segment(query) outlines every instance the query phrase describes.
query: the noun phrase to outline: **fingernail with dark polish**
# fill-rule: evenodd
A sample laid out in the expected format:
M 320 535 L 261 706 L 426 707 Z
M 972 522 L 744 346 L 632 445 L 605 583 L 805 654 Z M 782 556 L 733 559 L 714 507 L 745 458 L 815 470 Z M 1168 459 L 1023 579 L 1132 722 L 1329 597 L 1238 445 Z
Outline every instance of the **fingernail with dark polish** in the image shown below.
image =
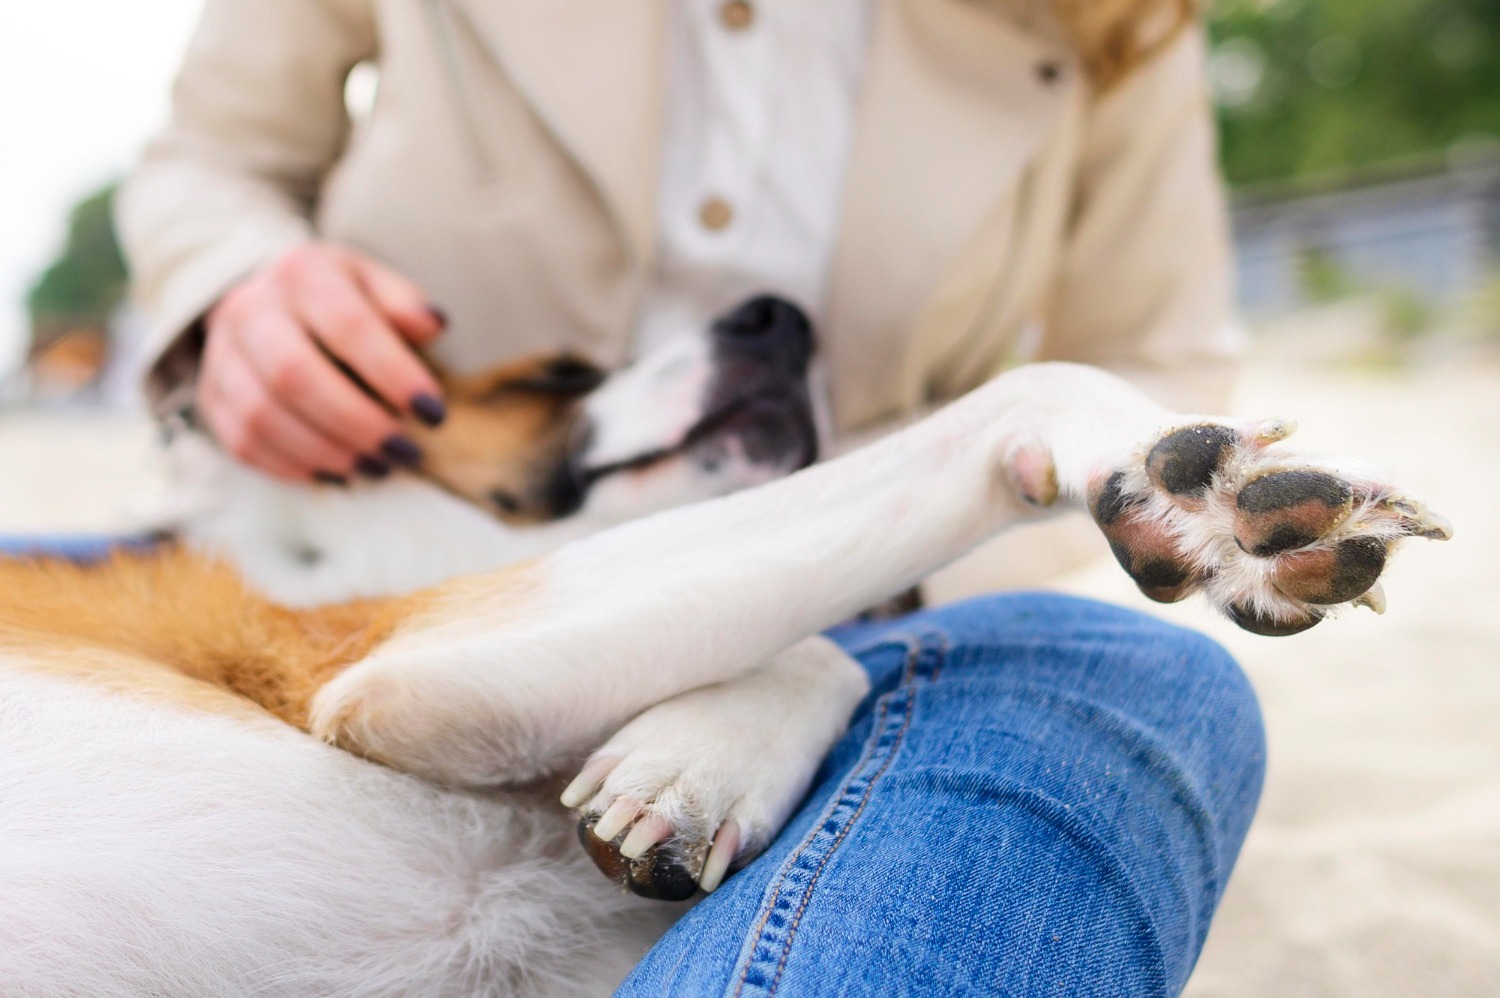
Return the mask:
M 438 323 L 440 327 L 446 329 L 449 323 L 449 319 L 446 311 L 435 305 L 428 305 L 426 310 Z
M 422 451 L 414 442 L 407 438 L 399 435 L 395 435 L 385 440 L 380 447 L 382 453 L 389 459 L 397 464 L 408 467 L 413 467 L 419 464 L 422 458 Z
M 370 456 L 362 455 L 356 459 L 355 467 L 358 472 L 368 478 L 375 479 L 382 479 L 390 473 L 390 467 L 386 462 Z
M 327 471 L 320 470 L 313 472 L 312 477 L 314 481 L 320 484 L 339 487 L 343 488 L 348 486 L 348 481 L 345 476 Z
M 413 397 L 410 404 L 411 413 L 421 422 L 430 427 L 436 427 L 442 424 L 446 418 L 447 412 L 446 407 L 442 400 L 432 395 L 424 393 Z

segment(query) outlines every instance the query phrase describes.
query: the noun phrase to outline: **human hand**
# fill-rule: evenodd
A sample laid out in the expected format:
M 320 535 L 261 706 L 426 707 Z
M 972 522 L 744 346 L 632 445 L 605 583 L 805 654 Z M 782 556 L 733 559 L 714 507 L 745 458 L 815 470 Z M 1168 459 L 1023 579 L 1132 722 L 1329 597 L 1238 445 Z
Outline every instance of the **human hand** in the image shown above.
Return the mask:
M 446 320 L 413 282 L 353 250 L 312 241 L 293 248 L 228 292 L 206 316 L 206 340 L 196 397 L 198 409 L 220 444 L 241 462 L 281 479 L 343 483 L 352 472 L 378 479 L 388 473 L 392 462 L 412 466 L 420 460 L 420 449 L 401 432 L 400 415 L 408 413 L 427 425 L 438 425 L 446 415 L 438 382 L 412 349 L 432 342 L 443 330 Z M 370 397 L 338 364 L 357 375 L 385 404 Z

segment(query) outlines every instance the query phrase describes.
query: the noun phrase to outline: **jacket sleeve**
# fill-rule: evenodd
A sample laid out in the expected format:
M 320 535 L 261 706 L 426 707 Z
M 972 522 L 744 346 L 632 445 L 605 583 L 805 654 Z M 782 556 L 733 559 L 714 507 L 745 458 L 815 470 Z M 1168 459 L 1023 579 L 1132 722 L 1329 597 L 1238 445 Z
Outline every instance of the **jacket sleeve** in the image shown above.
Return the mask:
M 1207 92 L 1205 35 L 1196 27 L 1181 33 L 1162 52 L 1093 102 L 1081 141 L 1080 168 L 1058 274 L 1043 327 L 1040 359 L 1077 361 L 1099 366 L 1125 377 L 1167 405 L 1186 411 L 1213 412 L 1225 409 L 1243 347 L 1243 333 L 1234 319 L 1232 265 L 1225 190 L 1218 168 L 1215 127 Z
M 170 123 L 150 144 L 117 198 L 117 221 L 137 300 L 150 321 L 146 394 L 159 413 L 173 406 L 172 391 L 190 382 L 201 346 L 200 318 L 228 288 L 292 245 L 312 236 L 310 216 L 321 180 L 343 150 L 350 128 L 343 94 L 349 70 L 375 52 L 376 39 L 369 0 L 209 0 L 174 87 Z

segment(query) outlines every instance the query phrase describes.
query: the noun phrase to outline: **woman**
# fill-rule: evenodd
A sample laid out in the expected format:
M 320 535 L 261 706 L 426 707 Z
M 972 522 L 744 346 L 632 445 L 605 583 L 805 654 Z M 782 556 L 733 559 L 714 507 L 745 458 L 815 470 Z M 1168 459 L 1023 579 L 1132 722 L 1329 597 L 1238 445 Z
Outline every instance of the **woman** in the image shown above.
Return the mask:
M 273 476 L 335 483 L 420 458 L 388 413 L 354 388 L 339 361 L 390 403 L 434 424 L 444 417 L 437 386 L 407 348 L 418 344 L 459 370 L 534 350 L 573 347 L 607 364 L 683 323 L 701 323 L 748 294 L 769 288 L 806 304 L 819 329 L 839 432 L 859 432 L 960 393 L 1019 359 L 1070 359 L 1107 367 L 1185 410 L 1221 408 L 1238 345 L 1230 319 L 1225 214 L 1203 81 L 1203 39 L 1187 0 L 681 0 L 626 4 L 613 0 L 211 0 L 177 86 L 174 118 L 122 193 L 120 218 L 139 293 L 159 329 L 149 387 L 162 414 L 190 406 L 230 452 Z M 1183 987 L 1256 803 L 1263 760 L 1258 710 L 1238 668 L 1209 641 L 1123 611 L 1047 596 L 990 598 L 839 635 L 872 672 L 877 689 L 801 812 L 770 851 L 691 912 L 624 984 L 623 994 L 1166 994 Z M 375 108 L 351 128 L 344 83 L 364 61 L 380 69 Z

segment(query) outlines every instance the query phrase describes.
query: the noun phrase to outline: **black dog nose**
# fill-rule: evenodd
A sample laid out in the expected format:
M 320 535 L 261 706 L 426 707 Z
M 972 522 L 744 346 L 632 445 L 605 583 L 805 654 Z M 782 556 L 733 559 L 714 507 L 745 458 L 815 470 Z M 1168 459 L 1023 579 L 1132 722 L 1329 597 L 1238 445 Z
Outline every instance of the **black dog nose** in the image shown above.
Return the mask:
M 796 370 L 805 369 L 814 352 L 814 341 L 811 323 L 802 309 L 788 300 L 772 295 L 761 295 L 747 301 L 717 320 L 713 326 L 714 341 L 723 349 L 748 353 L 779 361 Z

